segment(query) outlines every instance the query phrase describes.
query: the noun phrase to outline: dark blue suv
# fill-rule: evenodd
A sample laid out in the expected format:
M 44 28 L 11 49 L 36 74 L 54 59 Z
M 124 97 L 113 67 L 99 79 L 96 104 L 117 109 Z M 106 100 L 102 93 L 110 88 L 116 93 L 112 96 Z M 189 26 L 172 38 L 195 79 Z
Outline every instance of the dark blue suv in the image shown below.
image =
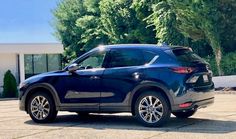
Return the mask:
M 20 86 L 20 109 L 26 111 L 35 122 L 41 123 L 53 121 L 56 117 L 58 111 L 64 111 L 77 112 L 78 114 L 85 115 L 91 113 L 104 113 L 131 112 L 144 126 L 159 126 L 166 122 L 169 118 L 171 113 L 179 118 L 186 118 L 191 116 L 200 108 L 206 107 L 214 102 L 214 85 L 212 81 L 212 73 L 208 63 L 192 52 L 191 49 L 184 47 L 176 47 L 160 46 L 147 44 L 143 45 L 131 44 L 124 44 L 122 45 L 114 45 L 100 46 L 84 54 L 67 66 L 64 70 L 46 73 L 34 76 L 24 81 Z

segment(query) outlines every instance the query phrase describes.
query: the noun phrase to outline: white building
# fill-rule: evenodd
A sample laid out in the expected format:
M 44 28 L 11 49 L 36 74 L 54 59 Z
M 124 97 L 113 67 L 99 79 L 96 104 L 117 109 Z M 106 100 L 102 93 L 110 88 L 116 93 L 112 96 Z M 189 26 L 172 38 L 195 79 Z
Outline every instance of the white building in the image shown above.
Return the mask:
M 20 43 L 21 44 L 13 43 L 10 44 L 8 43 L 5 44 L 3 43 L 1 44 L 0 45 L 0 93 L 2 92 L 3 80 L 4 75 L 7 70 L 11 70 L 11 71 L 16 78 L 17 82 L 19 83 L 29 77 L 33 75 L 38 74 L 44 72 L 56 70 L 61 69 L 61 53 L 63 52 L 63 48 L 62 44 L 56 43 L 24 43 L 26 44 Z

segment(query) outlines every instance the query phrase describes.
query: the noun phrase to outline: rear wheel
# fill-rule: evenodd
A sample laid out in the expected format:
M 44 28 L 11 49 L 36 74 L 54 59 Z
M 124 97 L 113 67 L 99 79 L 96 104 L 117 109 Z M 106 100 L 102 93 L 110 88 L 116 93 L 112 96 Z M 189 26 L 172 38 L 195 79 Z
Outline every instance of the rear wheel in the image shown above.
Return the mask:
M 28 103 L 28 112 L 30 116 L 33 121 L 39 123 L 44 123 L 51 122 L 56 119 L 57 113 L 56 108 L 53 99 L 46 93 L 42 92 L 38 92 L 30 96 Z
M 160 93 L 152 91 L 151 91 L 143 93 L 139 96 L 135 104 L 135 116 L 138 121 L 145 126 L 151 127 L 155 127 L 160 126 L 168 120 L 170 116 L 170 111 L 169 106 L 166 99 Z
M 190 117 L 195 114 L 197 110 L 188 110 L 190 111 L 182 112 L 173 112 L 172 114 L 176 116 L 178 118 L 186 118 Z

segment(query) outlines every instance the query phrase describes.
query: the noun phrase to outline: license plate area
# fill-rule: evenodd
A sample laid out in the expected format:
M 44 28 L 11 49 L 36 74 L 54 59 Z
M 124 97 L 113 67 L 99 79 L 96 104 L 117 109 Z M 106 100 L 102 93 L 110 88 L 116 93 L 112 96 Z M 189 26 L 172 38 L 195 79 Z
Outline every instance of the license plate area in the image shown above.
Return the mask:
M 203 75 L 203 82 L 205 83 L 209 82 L 208 75 Z

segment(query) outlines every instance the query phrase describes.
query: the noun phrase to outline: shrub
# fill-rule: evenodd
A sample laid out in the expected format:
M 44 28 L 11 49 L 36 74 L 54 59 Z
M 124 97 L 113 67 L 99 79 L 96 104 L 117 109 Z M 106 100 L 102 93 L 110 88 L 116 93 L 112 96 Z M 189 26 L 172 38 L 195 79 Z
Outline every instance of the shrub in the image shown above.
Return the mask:
M 1 96 L 6 97 L 16 97 L 18 96 L 17 85 L 16 80 L 14 76 L 9 69 L 4 75 L 4 80 L 3 91 L 3 95 Z
M 224 75 L 236 75 L 236 53 L 231 52 L 231 53 L 226 54 L 223 58 L 221 63 L 221 67 L 224 73 Z
M 225 54 L 227 55 L 223 55 L 221 62 L 221 68 L 223 72 L 223 75 L 236 75 L 236 52 L 233 52 L 229 53 Z M 216 76 L 218 75 L 217 70 L 216 63 L 214 57 L 208 57 L 204 59 L 208 62 L 209 62 L 209 63 L 211 66 L 212 72 L 213 70 L 213 75 Z

